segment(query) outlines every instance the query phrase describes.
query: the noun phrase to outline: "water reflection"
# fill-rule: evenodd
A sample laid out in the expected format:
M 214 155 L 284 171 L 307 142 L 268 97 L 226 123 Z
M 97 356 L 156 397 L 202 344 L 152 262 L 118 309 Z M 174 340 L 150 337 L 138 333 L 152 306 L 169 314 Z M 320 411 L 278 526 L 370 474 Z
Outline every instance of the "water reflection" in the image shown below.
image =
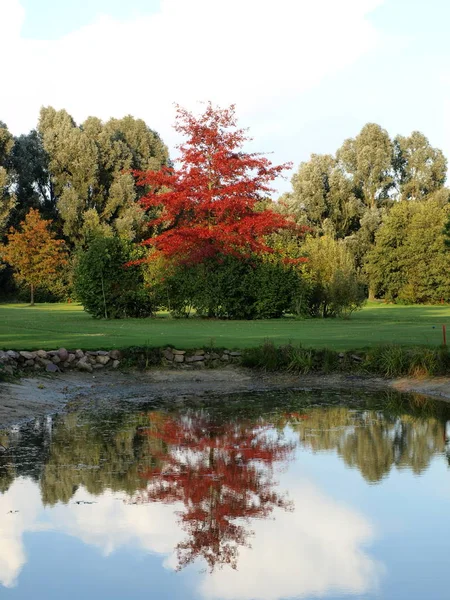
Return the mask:
M 101 550 L 103 557 L 131 548 L 160 555 L 165 569 L 178 570 L 192 563 L 207 567 L 207 572 L 199 575 L 188 597 L 272 600 L 289 597 L 344 597 L 372 593 L 384 578 L 385 568 L 371 555 L 370 546 L 378 536 L 370 519 L 348 502 L 338 501 L 302 468 L 305 452 L 331 456 L 361 473 L 362 481 L 380 484 L 394 468 L 418 474 L 425 472 L 434 456 L 445 455 L 448 408 L 438 403 L 425 403 L 395 396 L 381 399 L 388 408 L 381 411 L 380 402 L 348 401 L 346 406 L 337 405 L 335 400 L 319 407 L 316 396 L 301 395 L 263 404 L 254 398 L 242 412 L 233 405 L 176 412 L 143 408 L 100 414 L 74 413 L 2 433 L 0 441 L 7 449 L 0 457 L 0 581 L 6 588 L 16 584 L 27 562 L 24 533 L 56 532 Z

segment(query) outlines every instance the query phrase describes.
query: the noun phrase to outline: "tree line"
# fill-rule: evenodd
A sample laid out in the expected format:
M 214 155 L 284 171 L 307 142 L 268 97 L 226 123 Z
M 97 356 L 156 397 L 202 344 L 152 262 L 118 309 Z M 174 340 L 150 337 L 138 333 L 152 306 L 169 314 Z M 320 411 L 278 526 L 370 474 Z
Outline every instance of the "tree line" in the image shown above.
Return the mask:
M 78 126 L 67 111 L 42 107 L 36 130 L 16 138 L 0 122 L 0 235 L 2 239 L 0 277 L 3 296 L 17 296 L 24 287 L 39 299 L 79 299 L 94 317 L 149 316 L 162 307 L 179 316 L 198 315 L 231 318 L 269 318 L 291 313 L 303 316 L 346 316 L 361 306 L 367 296 L 405 303 L 449 301 L 450 293 L 447 246 L 450 192 L 446 186 L 447 158 L 419 132 L 393 138 L 377 124 L 367 124 L 355 138 L 347 139 L 334 155 L 312 155 L 309 161 L 302 162 L 292 178 L 292 189 L 276 202 L 271 200 L 273 181 L 291 165 L 274 165 L 263 155 L 244 152 L 248 134 L 237 126 L 234 107 L 222 110 L 208 104 L 200 117 L 178 107 L 175 129 L 185 137 L 175 166 L 159 134 L 142 120 L 130 116 L 105 122 L 91 116 Z

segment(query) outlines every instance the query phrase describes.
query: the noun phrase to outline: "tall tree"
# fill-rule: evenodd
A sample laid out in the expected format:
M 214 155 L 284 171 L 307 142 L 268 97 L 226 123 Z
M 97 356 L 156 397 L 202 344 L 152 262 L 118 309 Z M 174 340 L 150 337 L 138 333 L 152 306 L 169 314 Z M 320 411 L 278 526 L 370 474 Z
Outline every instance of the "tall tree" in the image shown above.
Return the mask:
M 5 232 L 10 216 L 15 204 L 15 197 L 11 190 L 11 186 L 12 182 L 9 167 L 10 154 L 14 144 L 13 137 L 7 128 L 6 124 L 0 121 L 0 239 Z
M 385 200 L 389 198 L 389 193 L 394 186 L 393 161 L 393 145 L 387 132 L 378 125 L 373 123 L 367 123 L 355 139 L 347 139 L 337 153 L 337 158 L 343 169 L 351 179 L 354 193 L 368 208 L 373 209 L 381 206 Z
M 357 228 L 362 208 L 361 201 L 357 199 L 353 192 L 351 180 L 346 176 L 333 156 L 312 154 L 309 161 L 301 163 L 299 168 L 292 178 L 292 191 L 282 198 L 281 202 L 285 203 L 288 212 L 296 217 L 297 221 L 312 227 L 318 233 L 327 233 L 339 238 L 345 237 Z
M 40 110 L 39 131 L 42 137 L 44 147 L 49 156 L 49 166 L 57 200 L 58 209 L 64 224 L 64 232 L 73 243 L 83 245 L 92 234 L 117 235 L 129 239 L 135 239 L 143 228 L 143 213 L 136 201 L 145 193 L 136 187 L 134 179 L 129 171 L 135 169 L 158 169 L 162 166 L 169 164 L 168 151 L 157 133 L 149 128 L 144 121 L 128 116 L 122 119 L 112 119 L 105 124 L 95 117 L 90 117 L 79 127 L 65 110 L 57 111 L 50 107 Z
M 394 161 L 400 199 L 408 200 L 412 199 L 420 200 L 442 188 L 445 184 L 447 168 L 447 161 L 441 150 L 432 147 L 426 137 L 420 132 L 414 131 L 409 137 L 397 136 L 394 141 L 395 156 Z
M 17 279 L 30 287 L 30 304 L 34 306 L 34 293 L 36 288 L 52 289 L 58 282 L 62 269 L 67 261 L 67 257 L 63 240 L 56 239 L 56 235 L 50 230 L 50 221 L 43 220 L 37 210 L 31 209 L 17 231 L 13 227 L 7 237 L 8 243 L 0 249 L 1 256 L 5 262 L 9 263 L 15 271 Z
M 41 135 L 35 130 L 31 130 L 28 134 L 15 137 L 10 157 L 11 168 L 14 181 L 17 203 L 12 218 L 12 225 L 17 226 L 32 207 L 39 210 L 44 217 L 53 220 L 57 220 L 56 200 L 49 172 L 49 158 L 43 147 Z
M 141 201 L 143 207 L 154 214 L 155 209 L 159 214 L 150 221 L 156 235 L 144 242 L 153 246 L 166 257 L 179 261 L 195 263 L 223 254 L 242 256 L 274 252 L 267 243 L 266 236 L 280 229 L 293 227 L 293 223 L 271 209 L 259 210 L 260 205 L 272 190 L 270 184 L 288 165 L 273 166 L 266 157 L 255 153 L 250 154 L 243 151 L 243 146 L 248 139 L 244 130 L 237 128 L 234 105 L 227 109 L 216 109 L 209 102 L 203 114 L 197 117 L 178 106 L 175 129 L 188 138 L 180 148 L 179 169 L 165 167 L 159 171 L 136 172 L 139 185 L 149 187 L 149 192 Z

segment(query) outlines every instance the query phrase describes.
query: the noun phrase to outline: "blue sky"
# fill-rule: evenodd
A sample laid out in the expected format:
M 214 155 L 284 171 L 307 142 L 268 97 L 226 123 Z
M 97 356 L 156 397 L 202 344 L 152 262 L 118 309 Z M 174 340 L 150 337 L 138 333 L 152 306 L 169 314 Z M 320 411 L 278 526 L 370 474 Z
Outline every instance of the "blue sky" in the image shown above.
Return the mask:
M 7 35 L 0 38 L 0 49 L 15 57 L 2 71 L 10 93 L 0 95 L 0 117 L 16 135 L 35 126 L 41 104 L 67 109 L 79 123 L 92 113 L 104 119 L 132 113 L 160 132 L 174 155 L 174 145 L 178 141 L 172 129 L 174 101 L 196 111 L 199 101 L 210 99 L 223 106 L 235 101 L 241 123 L 250 127 L 254 149 L 272 153 L 273 162 L 292 161 L 296 167 L 312 153 L 334 152 L 346 137 L 355 136 L 366 122 L 378 122 L 393 136 L 419 129 L 450 158 L 450 39 L 447 32 L 450 19 L 450 3 L 446 0 L 283 0 L 145 0 L 63 0 L 0 0 L 0 22 L 6 22 Z M 280 182 L 278 192 L 289 188 L 289 182 Z

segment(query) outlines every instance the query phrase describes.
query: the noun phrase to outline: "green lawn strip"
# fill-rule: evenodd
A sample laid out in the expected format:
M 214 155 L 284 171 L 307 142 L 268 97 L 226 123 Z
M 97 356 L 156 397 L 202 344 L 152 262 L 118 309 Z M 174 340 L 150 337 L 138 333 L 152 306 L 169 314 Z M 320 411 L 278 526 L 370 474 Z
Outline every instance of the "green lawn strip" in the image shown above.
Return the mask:
M 92 319 L 78 304 L 43 304 L 30 307 L 24 304 L 0 304 L 0 349 L 51 349 L 59 347 L 90 349 L 107 349 L 146 345 L 156 347 L 171 345 L 181 349 L 205 347 L 242 348 L 258 346 L 268 339 L 278 345 L 291 343 L 313 348 L 327 348 L 339 351 L 366 348 L 383 344 L 398 344 L 408 346 L 439 346 L 442 342 L 442 324 L 450 325 L 450 306 L 394 306 L 377 303 L 371 303 L 347 320 L 340 319 L 324 320 L 315 319 L 299 320 L 288 318 L 259 321 L 238 321 L 191 319 L 172 319 L 164 316 L 148 319 L 113 320 L 109 321 Z

